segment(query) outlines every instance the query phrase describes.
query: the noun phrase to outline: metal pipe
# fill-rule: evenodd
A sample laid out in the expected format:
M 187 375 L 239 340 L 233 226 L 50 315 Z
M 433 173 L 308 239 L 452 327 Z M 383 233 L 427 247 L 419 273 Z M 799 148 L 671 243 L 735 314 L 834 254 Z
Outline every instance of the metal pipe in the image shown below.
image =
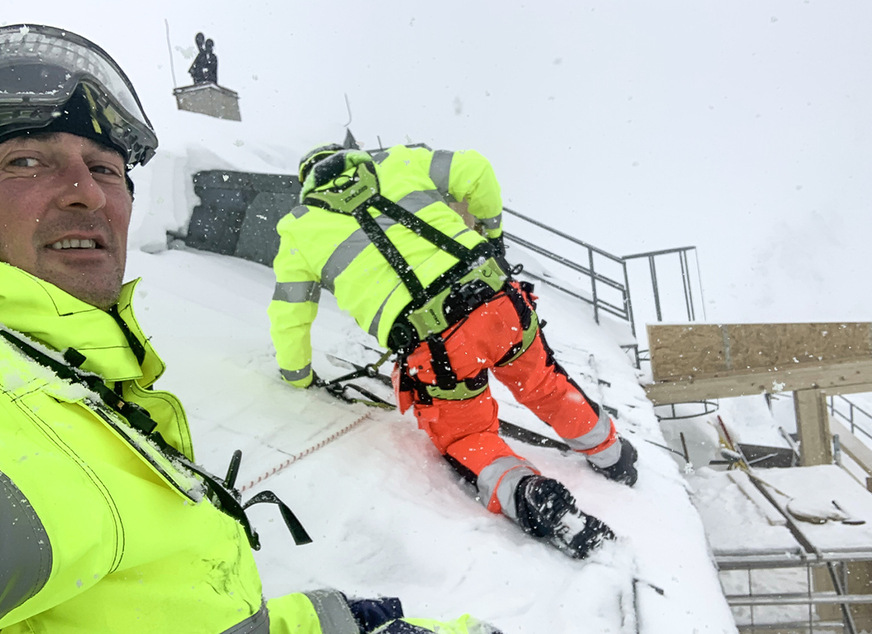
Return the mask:
M 622 262 L 622 266 L 625 289 L 623 293 L 623 300 L 624 306 L 631 329 L 632 334 L 634 339 L 637 339 L 635 321 L 631 299 L 630 286 L 627 266 L 626 262 Z M 638 369 L 640 367 L 640 363 L 637 346 L 636 362 L 635 364 Z
M 840 621 L 815 621 L 812 623 L 805 621 L 784 621 L 786 622 L 774 623 L 750 624 L 737 624 L 738 631 L 743 632 L 773 631 L 808 632 L 822 631 L 837 628 L 841 630 L 844 624 Z
M 593 302 L 595 323 L 599 324 L 599 310 L 598 295 L 596 283 L 596 277 L 593 251 L 588 248 L 588 262 L 591 273 L 590 279 L 591 281 L 591 291 Z
M 850 604 L 872 604 L 872 595 L 855 594 L 849 595 L 841 595 L 833 593 L 813 593 L 809 594 L 799 592 L 795 593 L 780 593 L 745 595 L 725 595 L 729 606 L 773 606 L 804 605 L 811 603 L 817 605 Z
M 685 251 L 680 253 L 679 257 L 686 305 L 688 318 L 689 321 L 694 321 L 695 315 L 692 292 L 689 275 L 689 267 L 687 259 L 687 252 Z
M 576 244 L 592 250 L 597 253 L 607 258 L 617 261 L 621 261 L 621 258 L 578 239 L 575 237 L 557 230 L 550 226 L 506 207 L 503 207 L 503 211 L 509 214 L 520 218 L 536 226 L 547 230 L 552 233 L 568 240 Z
M 595 276 L 597 280 L 611 286 L 616 289 L 622 290 L 625 288 L 621 283 L 587 268 L 567 258 L 549 251 L 511 233 L 504 232 L 504 236 L 506 240 L 516 243 L 534 252 L 547 257 L 550 259 L 587 276 Z
M 667 255 L 675 253 L 684 252 L 697 249 L 694 245 L 687 247 L 681 247 L 633 254 L 623 256 L 623 260 L 646 258 L 653 256 Z
M 649 258 L 649 267 L 652 283 L 652 288 L 655 302 L 656 320 L 661 323 L 662 320 L 662 314 L 660 302 L 659 289 L 656 270 L 656 264 L 653 256 Z
M 827 564 L 827 568 L 830 574 L 832 582 L 837 594 L 843 599 L 856 596 L 846 594 L 846 589 L 836 572 L 836 564 L 831 562 Z M 850 634 L 856 634 L 856 627 L 848 603 L 840 600 L 839 604 L 845 626 Z

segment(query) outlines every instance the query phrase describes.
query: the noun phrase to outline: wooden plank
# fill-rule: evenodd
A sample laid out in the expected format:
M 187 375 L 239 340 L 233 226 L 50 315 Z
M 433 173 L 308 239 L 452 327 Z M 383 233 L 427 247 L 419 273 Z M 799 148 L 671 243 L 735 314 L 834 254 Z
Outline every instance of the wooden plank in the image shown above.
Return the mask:
M 656 324 L 647 326 L 653 377 L 656 381 L 677 380 L 715 376 L 746 370 L 778 369 L 790 366 L 816 365 L 872 358 L 872 322 L 846 322 L 838 323 L 730 324 L 718 325 L 703 324 L 675 325 Z
M 846 394 L 867 393 L 872 393 L 872 383 L 857 383 L 859 384 L 848 385 L 841 388 L 836 392 L 831 392 L 834 394 Z
M 761 486 L 769 493 L 768 498 L 786 515 L 793 525 L 797 539 L 809 543 L 813 551 L 833 559 L 851 560 L 854 555 L 868 557 L 872 554 L 872 495 L 846 471 L 837 465 L 830 464 L 794 468 L 765 470 L 760 477 L 766 482 Z M 835 521 L 813 523 L 799 520 L 791 513 L 790 508 L 819 508 L 822 512 L 832 507 L 833 499 L 850 515 L 865 520 L 863 525 L 850 525 Z
M 701 375 L 709 375 L 727 368 L 726 355 L 720 325 L 695 324 L 691 325 L 647 325 L 652 372 L 655 381 L 681 379 Z
M 868 475 L 872 476 L 872 450 L 866 445 L 845 426 L 835 418 L 830 418 L 830 430 L 833 435 L 838 434 L 841 449 L 857 463 Z
M 831 394 L 868 391 L 867 387 L 872 384 L 872 360 L 809 366 L 800 366 L 769 371 L 755 371 L 732 373 L 721 376 L 655 383 L 645 386 L 647 396 L 656 405 L 693 402 L 710 399 L 818 388 L 826 389 Z
M 732 369 L 767 367 L 771 368 L 801 364 L 813 365 L 872 357 L 872 348 L 869 323 L 794 323 L 790 324 L 741 324 L 725 326 L 729 334 Z
M 769 525 L 774 526 L 786 526 L 787 522 L 785 516 L 774 506 L 769 501 L 750 480 L 746 472 L 739 470 L 732 470 L 727 472 L 730 479 L 746 497 L 750 500 L 766 519 Z

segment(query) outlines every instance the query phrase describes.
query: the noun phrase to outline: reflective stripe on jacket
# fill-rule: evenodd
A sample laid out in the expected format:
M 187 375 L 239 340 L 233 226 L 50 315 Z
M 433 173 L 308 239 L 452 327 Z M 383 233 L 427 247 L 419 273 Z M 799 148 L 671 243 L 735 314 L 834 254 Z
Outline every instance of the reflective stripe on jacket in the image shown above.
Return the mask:
M 30 633 L 81 634 L 85 632 L 294 633 L 321 634 L 320 616 L 306 595 L 288 595 L 269 615 L 263 602 L 259 576 L 242 526 L 203 498 L 198 479 L 183 470 L 163 476 L 108 424 L 96 396 L 83 387 L 65 382 L 0 338 L 0 626 L 4 634 Z M 74 347 L 87 357 L 82 369 L 102 374 L 109 386 L 120 389 L 125 399 L 148 408 L 165 440 L 192 459 L 191 439 L 183 409 L 173 394 L 149 389 L 165 368 L 135 321 L 130 304 L 134 284 L 124 285 L 118 312 L 145 353 L 141 364 L 115 318 L 16 268 L 0 263 L 0 323 L 45 345 L 49 352 Z
M 321 287 L 335 295 L 339 307 L 351 315 L 360 327 L 386 346 L 391 325 L 412 298 L 395 272 L 352 217 L 311 206 L 299 206 L 280 221 L 277 227 L 281 242 L 274 264 L 277 285 L 268 312 L 279 365 L 286 380 L 302 388 L 312 382 L 310 328 L 316 316 Z M 467 247 L 472 247 L 485 239 L 466 227 L 462 218 L 447 205 L 452 202 L 466 202 L 470 214 L 483 224 L 487 237 L 500 237 L 502 203 L 498 183 L 489 162 L 476 151 L 450 152 L 398 146 L 373 154 L 381 194 Z M 404 227 L 375 212 L 376 219 L 425 287 L 457 262 L 455 258 Z

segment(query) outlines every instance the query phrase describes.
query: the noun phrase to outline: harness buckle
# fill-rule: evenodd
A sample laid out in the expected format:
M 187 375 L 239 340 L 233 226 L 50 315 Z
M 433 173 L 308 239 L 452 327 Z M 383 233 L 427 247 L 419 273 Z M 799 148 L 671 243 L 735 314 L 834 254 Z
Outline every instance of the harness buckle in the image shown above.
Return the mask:
M 404 319 L 398 319 L 397 323 L 407 322 L 417 336 L 419 342 L 431 335 L 440 333 L 461 320 L 478 307 L 490 299 L 503 288 L 507 277 L 493 258 L 488 258 L 484 263 L 476 267 L 434 295 L 422 306 L 408 313 Z

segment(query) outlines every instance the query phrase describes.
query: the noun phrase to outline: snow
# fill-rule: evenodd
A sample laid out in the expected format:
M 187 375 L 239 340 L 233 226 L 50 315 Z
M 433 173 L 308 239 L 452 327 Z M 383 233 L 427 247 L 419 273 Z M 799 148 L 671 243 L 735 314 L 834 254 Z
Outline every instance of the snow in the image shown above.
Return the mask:
M 201 167 L 292 173 L 301 154 L 316 144 L 343 139 L 347 121 L 364 147 L 422 141 L 435 148 L 475 148 L 493 160 L 508 206 L 552 223 L 567 223 L 582 239 L 618 255 L 696 244 L 705 288 L 704 318 L 723 322 L 862 321 L 869 317 L 870 295 L 840 281 L 864 278 L 872 184 L 866 176 L 872 169 L 872 92 L 868 87 L 872 58 L 865 26 L 872 17 L 872 4 L 851 0 L 834 5 L 816 0 L 701 3 L 671 0 L 656 3 L 549 0 L 539 2 L 446 0 L 435 5 L 398 0 L 373 3 L 261 1 L 255 7 L 225 0 L 156 0 L 119 5 L 114 0 L 94 0 L 87 11 L 59 0 L 5 7 L 1 21 L 56 23 L 100 42 L 132 76 L 163 146 L 153 166 L 134 176 L 146 202 L 139 212 L 181 220 L 163 205 L 187 211 L 196 199 L 179 160 Z M 196 55 L 194 36 L 200 30 L 215 41 L 219 83 L 239 93 L 242 124 L 177 112 L 171 88 L 191 83 L 186 71 Z M 176 206 L 174 197 L 185 190 L 187 206 Z
M 866 30 L 872 7 L 862 2 L 649 3 L 545 0 L 537 3 L 448 0 L 434 5 L 388 0 L 379 3 L 277 2 L 246 3 L 159 0 L 130 4 L 96 0 L 87 7 L 52 0 L 4 8 L 2 23 L 36 22 L 68 28 L 98 42 L 129 72 L 162 144 L 153 162 L 132 172 L 137 187 L 127 278 L 141 276 L 136 312 L 169 367 L 158 387 L 176 392 L 188 408 L 200 463 L 221 474 L 237 446 L 245 452 L 239 479 L 247 495 L 269 487 L 289 503 L 316 541 L 295 548 L 274 510 L 260 506 L 250 511 L 264 546 L 257 554 L 267 596 L 330 585 L 356 596 L 400 595 L 409 614 L 445 619 L 469 612 L 511 632 L 735 632 L 689 491 L 713 494 L 721 475 L 703 467 L 718 449 L 710 424 L 687 424 L 695 473 L 685 480 L 683 459 L 651 443 L 675 445 L 676 426 L 662 434 L 637 372 L 619 347 L 627 333 L 612 322 L 596 326 L 588 309 L 540 286 L 540 314 L 558 358 L 590 394 L 618 410 L 617 423 L 639 450 L 640 480 L 634 490 L 605 481 L 575 456 L 515 444 L 541 470 L 566 482 L 584 509 L 604 519 L 621 537 L 586 562 L 575 562 L 524 535 L 506 519 L 486 513 L 406 415 L 338 402 L 319 391 L 293 391 L 278 381 L 266 314 L 274 280 L 267 266 L 185 249 L 166 250 L 166 231 L 182 235 L 196 199 L 190 176 L 203 168 L 294 174 L 298 157 L 315 144 L 343 139 L 347 121 L 365 148 L 419 141 L 436 148 L 475 148 L 493 160 L 508 205 L 619 255 L 695 244 L 704 293 L 701 319 L 712 321 L 868 321 L 872 300 L 862 284 L 869 231 L 872 95 L 867 82 L 872 61 Z M 243 122 L 222 121 L 176 110 L 171 88 L 186 84 L 198 30 L 215 40 L 220 83 L 240 93 Z M 366 363 L 377 357 L 366 338 L 325 294 L 314 333 L 315 369 L 325 377 L 349 371 L 336 357 Z M 739 441 L 783 445 L 776 429 L 788 419 L 751 398 L 722 401 L 720 411 Z M 549 432 L 495 385 L 505 419 Z M 747 499 L 734 502 L 739 523 L 756 526 L 757 512 Z
M 587 631 L 624 632 L 642 631 L 655 632 L 684 623 L 685 631 L 731 631 L 731 623 L 704 540 L 701 523 L 691 505 L 674 461 L 662 450 L 644 441 L 645 437 L 663 441 L 632 366 L 623 351 L 603 335 L 590 316 L 574 314 L 559 294 L 542 291 L 541 309 L 551 343 L 579 383 L 617 409 L 623 430 L 638 447 L 643 474 L 634 490 L 602 479 L 578 457 L 515 443 L 515 448 L 548 474 L 559 478 L 575 493 L 582 508 L 607 522 L 621 537 L 587 562 L 572 561 L 552 548 L 529 539 L 505 518 L 488 513 L 473 497 L 407 414 L 340 403 L 320 390 L 295 391 L 282 384 L 277 375 L 264 309 L 272 294 L 274 279 L 268 267 L 213 254 L 177 249 L 154 253 L 130 251 L 129 275 L 143 275 L 138 298 L 140 320 L 169 367 L 159 385 L 173 389 L 185 404 L 195 435 L 199 462 L 223 474 L 232 448 L 244 450 L 239 480 L 246 497 L 266 487 L 279 493 L 294 510 L 316 541 L 294 549 L 275 511 L 260 507 L 251 512 L 265 546 L 257 555 L 268 597 L 300 588 L 331 586 L 359 596 L 400 595 L 409 613 L 445 618 L 470 612 L 511 632 L 549 631 L 572 632 L 583 621 Z M 329 295 L 322 298 L 322 308 L 313 333 L 316 368 L 323 377 L 339 376 L 351 370 L 335 357 L 359 363 L 373 362 L 377 356 L 349 317 L 339 313 Z M 497 384 L 493 388 L 505 404 L 502 416 L 546 434 L 550 430 L 510 401 L 507 390 Z M 385 388 L 374 382 L 366 386 L 386 397 Z M 600 386 L 598 377 L 608 375 L 610 386 Z

